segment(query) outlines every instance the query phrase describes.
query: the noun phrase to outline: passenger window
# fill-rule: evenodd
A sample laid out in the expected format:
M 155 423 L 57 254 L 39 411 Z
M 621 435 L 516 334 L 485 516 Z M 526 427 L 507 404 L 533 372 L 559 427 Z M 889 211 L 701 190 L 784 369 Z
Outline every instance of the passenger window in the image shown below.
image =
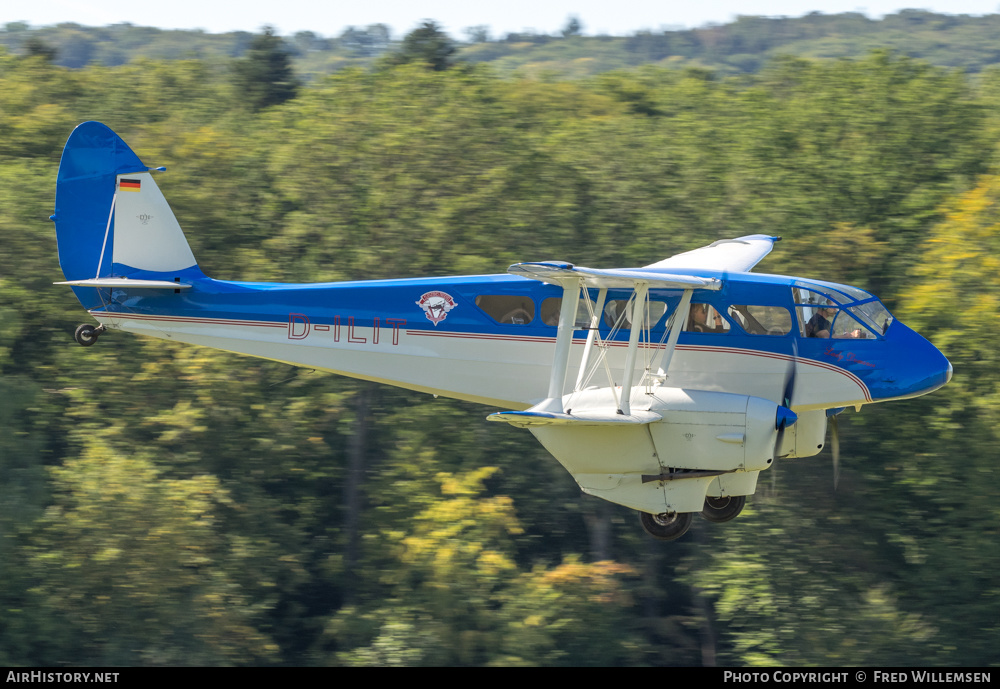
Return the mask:
M 540 316 L 544 324 L 551 326 L 558 326 L 562 300 L 562 297 L 551 297 L 543 300 L 540 310 Z M 574 329 L 584 329 L 589 328 L 590 322 L 590 317 L 585 300 L 580 299 L 577 308 L 575 319 Z
M 631 330 L 631 313 L 630 300 L 609 300 L 604 307 L 604 321 L 607 326 L 613 328 L 617 326 L 624 330 Z M 645 311 L 648 315 L 648 324 L 651 328 L 656 325 L 666 312 L 667 308 L 666 302 L 652 300 L 647 302 Z
M 685 332 L 712 333 L 728 333 L 730 329 L 730 323 L 712 305 L 701 303 L 691 303 L 688 320 L 684 328 Z
M 730 317 L 738 323 L 743 330 L 752 335 L 767 335 L 780 336 L 787 335 L 791 330 L 792 325 L 790 312 L 786 308 L 775 306 L 743 305 L 732 305 L 728 311 Z
M 497 322 L 503 324 L 523 325 L 531 323 L 534 318 L 535 305 L 531 298 L 518 295 L 478 295 L 475 300 L 476 305 Z

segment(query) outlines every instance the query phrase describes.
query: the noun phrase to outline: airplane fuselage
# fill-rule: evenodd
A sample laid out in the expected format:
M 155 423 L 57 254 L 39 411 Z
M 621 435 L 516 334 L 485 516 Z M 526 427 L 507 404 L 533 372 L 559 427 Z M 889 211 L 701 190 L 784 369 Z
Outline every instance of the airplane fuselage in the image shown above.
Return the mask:
M 176 293 L 171 290 L 101 290 L 104 306 L 90 311 L 104 326 L 231 351 L 508 409 L 526 409 L 546 397 L 562 289 L 508 274 L 300 285 L 226 282 L 204 278 L 192 281 L 192 288 Z M 901 323 L 893 319 L 883 333 L 867 328 L 864 338 L 807 338 L 791 286 L 813 284 L 801 279 L 758 274 L 728 275 L 722 291 L 695 290 L 692 302 L 711 305 L 726 325 L 724 332 L 682 332 L 666 376 L 669 386 L 751 395 L 780 402 L 784 375 L 793 364 L 800 381 L 790 407 L 797 412 L 859 405 L 921 394 L 945 383 L 951 368 L 939 351 Z M 637 366 L 642 366 L 662 350 L 667 321 L 680 300 L 680 290 L 650 290 L 650 304 L 662 304 L 640 349 Z M 600 335 L 607 341 L 610 375 L 620 385 L 630 328 L 613 329 L 610 316 L 600 319 Z M 774 309 L 787 324 L 782 334 L 754 332 L 732 309 L 746 306 Z M 575 329 L 569 362 L 574 370 L 586 346 L 587 329 Z M 628 300 L 630 290 L 609 290 L 607 303 Z M 601 373 L 594 385 L 609 384 Z

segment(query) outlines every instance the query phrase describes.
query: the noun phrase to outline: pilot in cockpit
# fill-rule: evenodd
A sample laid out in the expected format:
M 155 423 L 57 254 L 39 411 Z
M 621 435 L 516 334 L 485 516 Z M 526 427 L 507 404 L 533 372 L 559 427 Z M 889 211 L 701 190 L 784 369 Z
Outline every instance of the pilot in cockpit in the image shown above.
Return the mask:
M 836 312 L 836 308 L 828 300 L 827 305 L 817 308 L 815 312 L 806 324 L 805 328 L 806 336 L 813 338 L 831 338 L 832 320 Z
M 861 329 L 847 330 L 842 326 L 838 326 L 838 332 L 833 332 L 832 321 L 836 314 L 837 308 L 830 300 L 825 306 L 819 307 L 806 324 L 805 331 L 807 337 L 820 338 L 828 338 L 832 337 L 840 339 L 865 339 L 867 331 Z M 846 323 L 848 328 L 852 322 L 856 325 L 856 321 L 845 314 L 837 324 Z

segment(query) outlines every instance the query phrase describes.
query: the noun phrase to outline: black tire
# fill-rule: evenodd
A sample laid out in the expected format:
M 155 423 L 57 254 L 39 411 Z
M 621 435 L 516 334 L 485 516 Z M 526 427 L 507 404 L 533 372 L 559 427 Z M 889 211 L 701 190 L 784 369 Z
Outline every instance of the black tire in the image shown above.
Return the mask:
M 74 334 L 74 337 L 78 344 L 82 346 L 90 346 L 96 343 L 100 334 L 97 327 L 90 324 L 83 324 L 78 326 Z
M 746 503 L 746 496 L 726 496 L 722 497 L 707 497 L 704 506 L 701 516 L 708 521 L 716 523 L 721 523 L 729 521 L 733 519 L 741 513 Z
M 659 540 L 671 541 L 681 537 L 686 533 L 692 522 L 692 513 L 672 513 L 652 514 L 640 511 L 640 521 L 645 531 L 651 536 Z

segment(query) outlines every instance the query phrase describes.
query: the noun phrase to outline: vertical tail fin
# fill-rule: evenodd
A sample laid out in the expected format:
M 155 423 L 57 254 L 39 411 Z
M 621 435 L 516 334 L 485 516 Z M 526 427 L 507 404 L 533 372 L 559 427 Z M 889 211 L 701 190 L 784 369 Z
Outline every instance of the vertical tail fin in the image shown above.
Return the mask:
M 68 281 L 108 277 L 127 277 L 170 280 L 181 274 L 189 278 L 202 276 L 185 237 L 170 208 L 151 175 L 150 170 L 118 135 L 100 122 L 85 122 L 74 129 L 64 148 L 57 179 L 55 213 L 51 218 L 55 221 L 60 265 Z M 92 308 L 97 297 L 95 288 L 74 287 L 74 291 L 86 308 Z

